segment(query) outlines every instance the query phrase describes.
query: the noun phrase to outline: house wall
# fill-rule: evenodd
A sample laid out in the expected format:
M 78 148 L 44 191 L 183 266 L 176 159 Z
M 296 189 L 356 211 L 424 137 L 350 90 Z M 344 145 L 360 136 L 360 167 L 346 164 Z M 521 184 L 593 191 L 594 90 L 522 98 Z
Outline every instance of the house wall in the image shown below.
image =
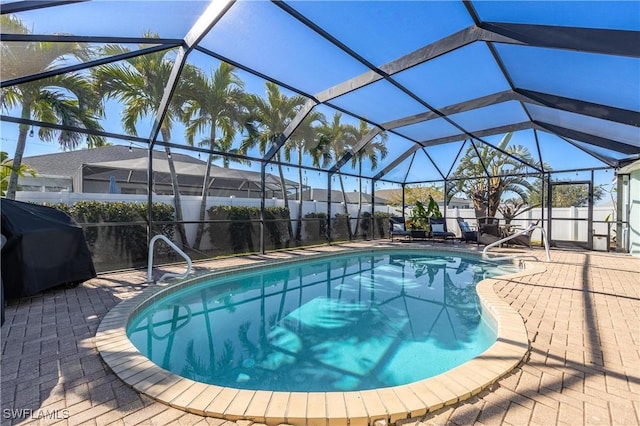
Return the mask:
M 64 190 L 71 192 L 72 188 L 72 179 L 55 176 L 49 176 L 39 175 L 34 177 L 29 175 L 25 176 L 20 176 L 18 184 L 23 191 L 42 192 L 60 192 Z

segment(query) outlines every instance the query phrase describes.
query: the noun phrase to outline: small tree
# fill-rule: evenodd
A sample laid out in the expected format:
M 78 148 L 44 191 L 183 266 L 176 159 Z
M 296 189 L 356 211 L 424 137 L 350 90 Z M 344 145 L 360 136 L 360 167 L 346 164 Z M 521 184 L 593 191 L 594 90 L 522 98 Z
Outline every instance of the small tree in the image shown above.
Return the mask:
M 450 187 L 447 195 L 449 199 L 457 193 L 461 192 L 465 194 L 472 200 L 477 217 L 487 216 L 494 217 L 500 205 L 503 194 L 509 192 L 515 193 L 527 204 L 529 192 L 533 192 L 536 186 L 520 175 L 527 169 L 527 164 L 536 165 L 526 146 L 516 145 L 509 145 L 513 133 L 507 133 L 501 140 L 496 149 L 486 145 L 476 149 L 473 145 L 467 149 L 454 175 L 454 184 Z M 514 157 L 522 159 L 522 161 L 517 161 Z
M 553 187 L 553 203 L 552 207 L 571 207 L 586 206 L 588 203 L 589 195 L 588 186 L 582 184 L 557 185 Z M 534 189 L 530 194 L 528 199 L 529 204 L 538 206 L 542 204 L 542 197 L 539 189 Z M 594 203 L 602 199 L 605 194 L 604 185 L 596 185 L 593 189 L 593 199 Z M 546 199 L 547 189 L 546 181 L 543 186 L 543 190 L 545 195 L 545 206 L 548 206 L 548 200 Z
M 418 200 L 421 202 L 428 199 L 431 195 L 435 200 L 443 200 L 444 196 L 443 191 L 432 185 L 428 185 L 426 186 L 413 186 L 405 188 L 405 203 L 409 205 L 415 204 Z M 394 206 L 400 206 L 402 203 L 402 193 L 401 190 L 393 193 L 389 200 L 390 204 Z
M 518 199 L 508 199 L 498 207 L 498 211 L 502 214 L 506 224 L 510 224 L 513 219 L 518 215 L 537 207 L 537 205 L 528 205 L 524 200 Z

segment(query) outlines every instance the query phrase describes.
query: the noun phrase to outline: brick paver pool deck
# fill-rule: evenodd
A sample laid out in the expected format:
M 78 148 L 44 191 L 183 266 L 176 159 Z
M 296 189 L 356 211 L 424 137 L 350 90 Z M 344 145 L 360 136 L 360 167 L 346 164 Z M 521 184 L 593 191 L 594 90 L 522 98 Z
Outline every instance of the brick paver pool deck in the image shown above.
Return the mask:
M 530 355 L 520 366 L 486 390 L 461 402 L 418 417 L 397 421 L 404 425 L 579 425 L 583 424 L 640 425 L 640 259 L 625 255 L 590 252 L 553 250 L 544 273 L 496 282 L 494 291 L 523 317 L 530 343 Z M 120 301 L 132 298 L 146 288 L 144 270 L 100 276 L 74 289 L 59 289 L 8 303 L 2 334 L 1 384 L 2 424 L 119 425 L 252 425 L 251 421 L 240 420 L 235 422 L 203 417 L 170 407 L 134 391 L 112 372 L 99 355 L 94 341 L 100 320 Z M 270 259 L 344 249 L 345 244 L 293 252 L 232 258 L 196 264 L 196 273 L 241 263 L 250 264 Z M 534 249 L 534 254 L 542 260 L 544 251 Z

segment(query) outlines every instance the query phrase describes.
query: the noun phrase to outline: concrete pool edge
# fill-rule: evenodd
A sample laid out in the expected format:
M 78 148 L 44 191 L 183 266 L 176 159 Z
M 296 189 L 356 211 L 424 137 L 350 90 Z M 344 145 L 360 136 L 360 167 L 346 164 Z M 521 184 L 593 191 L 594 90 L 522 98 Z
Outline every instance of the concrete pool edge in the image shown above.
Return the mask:
M 102 320 L 96 334 L 96 346 L 103 360 L 119 378 L 137 391 L 165 404 L 196 414 L 233 420 L 247 419 L 268 424 L 339 424 L 366 425 L 380 419 L 394 423 L 399 420 L 420 416 L 471 397 L 485 389 L 515 368 L 528 355 L 529 343 L 523 318 L 492 290 L 495 283 L 545 271 L 543 264 L 527 262 L 524 271 L 484 280 L 476 287 L 484 311 L 492 317 L 498 325 L 498 337 L 496 343 L 477 357 L 440 375 L 406 385 L 362 391 L 321 393 L 250 391 L 203 384 L 181 377 L 162 369 L 138 352 L 127 336 L 126 328 L 132 315 L 147 304 L 178 287 L 198 282 L 198 278 L 168 286 L 153 286 L 114 307 Z M 268 266 L 341 254 L 334 252 L 309 255 L 302 258 L 270 262 Z M 477 257 L 469 253 L 453 249 L 438 250 Z M 369 252 L 378 249 L 369 247 L 356 251 Z M 389 246 L 381 246 L 382 250 L 397 249 Z M 396 250 L 413 250 L 413 248 L 401 247 Z M 265 267 L 264 261 L 255 267 Z M 246 265 L 236 268 L 247 270 Z M 230 269 L 226 269 L 220 273 L 228 273 Z M 422 246 L 416 250 L 426 250 Z

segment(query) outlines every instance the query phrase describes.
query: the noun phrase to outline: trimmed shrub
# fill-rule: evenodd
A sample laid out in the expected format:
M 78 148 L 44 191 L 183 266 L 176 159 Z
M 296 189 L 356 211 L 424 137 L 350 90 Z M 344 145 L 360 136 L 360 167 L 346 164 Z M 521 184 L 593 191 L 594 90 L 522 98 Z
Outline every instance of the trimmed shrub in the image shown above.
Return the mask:
M 350 216 L 346 214 L 342 213 L 336 213 L 333 220 L 332 231 L 332 240 L 337 241 L 342 241 L 349 240 L 349 226 Z
M 216 222 L 210 224 L 208 228 L 211 243 L 213 247 L 224 251 L 224 247 L 230 247 L 233 253 L 255 252 L 259 249 L 260 231 L 260 209 L 255 207 L 221 206 L 215 206 L 208 209 L 209 219 Z M 265 212 L 265 249 L 276 249 L 283 248 L 285 242 L 289 240 L 287 223 L 290 219 L 289 210 L 281 207 L 266 207 Z
M 147 260 L 147 203 L 106 202 L 102 201 L 82 201 L 69 205 L 60 203 L 54 204 L 44 204 L 67 213 L 82 227 L 97 270 L 102 271 L 140 266 L 144 265 Z M 160 203 L 152 203 L 152 218 L 154 222 L 170 222 L 174 220 L 174 207 L 168 204 Z M 155 230 L 172 239 L 174 235 L 174 224 L 159 224 Z M 167 246 L 160 245 L 157 254 L 167 257 L 171 251 Z
M 389 226 L 389 222 L 390 214 L 385 212 L 374 212 L 375 232 L 374 238 L 378 237 L 379 238 L 388 238 Z
M 326 241 L 327 221 L 327 214 L 323 212 L 317 212 L 313 213 L 309 213 L 304 216 L 305 219 L 304 224 L 305 235 L 310 242 L 315 242 Z

